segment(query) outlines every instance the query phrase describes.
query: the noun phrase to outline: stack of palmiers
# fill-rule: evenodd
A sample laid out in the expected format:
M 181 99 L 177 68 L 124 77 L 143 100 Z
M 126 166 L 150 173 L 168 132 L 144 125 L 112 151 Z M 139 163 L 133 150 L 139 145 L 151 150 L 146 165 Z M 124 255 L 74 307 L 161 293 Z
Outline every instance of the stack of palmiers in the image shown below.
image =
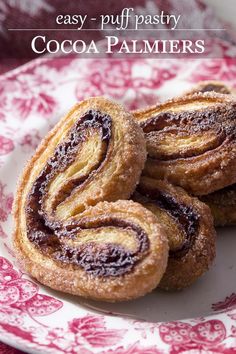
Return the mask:
M 215 226 L 234 225 L 236 224 L 236 184 L 234 180 L 234 183 L 229 185 L 225 184 L 224 188 L 217 190 L 210 194 L 201 196 L 200 199 L 206 203 L 211 209 L 212 213 L 214 217 L 214 222 Z M 187 93 L 191 94 L 195 92 L 216 92 L 224 94 L 236 96 L 236 91 L 235 89 L 225 85 L 224 83 L 216 81 L 204 81 L 206 82 L 201 82 L 197 85 L 190 91 Z M 232 139 L 235 139 L 235 135 L 232 134 Z M 235 168 L 234 163 L 233 163 L 231 168 Z M 236 99 L 232 98 L 234 102 Z
M 231 192 L 224 188 L 236 182 L 236 102 L 230 95 L 214 93 L 186 93 L 185 96 L 145 110 L 129 113 L 122 106 L 103 98 L 91 98 L 76 105 L 55 127 L 43 141 L 26 167 L 20 180 L 14 206 L 15 227 L 14 244 L 19 259 L 28 273 L 44 284 L 61 291 L 94 299 L 109 301 L 118 301 L 132 299 L 144 295 L 158 286 L 167 289 L 181 289 L 191 284 L 208 269 L 215 256 L 215 233 L 210 208 L 195 196 L 199 196 L 207 202 L 214 212 L 224 213 L 217 202 L 222 198 L 226 200 Z

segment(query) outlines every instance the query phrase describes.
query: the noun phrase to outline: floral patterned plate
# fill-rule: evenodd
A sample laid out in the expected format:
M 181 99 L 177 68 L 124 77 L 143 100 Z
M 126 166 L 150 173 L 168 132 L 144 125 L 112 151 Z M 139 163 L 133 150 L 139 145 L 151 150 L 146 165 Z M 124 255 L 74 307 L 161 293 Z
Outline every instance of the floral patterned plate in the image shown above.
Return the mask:
M 211 270 L 189 289 L 175 293 L 167 293 L 157 290 L 141 299 L 127 303 L 107 304 L 89 301 L 55 292 L 31 279 L 18 268 L 11 245 L 12 222 L 11 209 L 17 178 L 24 164 L 45 134 L 76 100 L 80 100 L 87 96 L 108 95 L 131 109 L 155 102 L 180 93 L 190 88 L 193 83 L 203 79 L 213 79 L 224 80 L 232 85 L 236 85 L 236 60 L 230 57 L 231 46 L 222 43 L 221 49 L 225 59 L 175 60 L 134 59 L 130 60 L 106 59 L 70 59 L 48 58 L 36 60 L 7 74 L 0 76 L 0 265 L 0 340 L 30 353 L 78 353 L 82 354 L 103 353 L 115 354 L 202 353 L 236 353 L 236 300 L 235 277 L 236 262 L 235 253 L 236 245 L 235 228 L 218 229 L 217 258 Z

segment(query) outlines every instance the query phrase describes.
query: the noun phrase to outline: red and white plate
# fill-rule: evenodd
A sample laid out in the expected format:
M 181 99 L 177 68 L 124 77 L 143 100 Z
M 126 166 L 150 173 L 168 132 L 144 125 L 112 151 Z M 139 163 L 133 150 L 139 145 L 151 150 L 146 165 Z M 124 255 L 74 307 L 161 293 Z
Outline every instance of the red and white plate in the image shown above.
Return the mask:
M 17 178 L 27 160 L 46 133 L 65 112 L 77 101 L 89 96 L 104 95 L 123 103 L 127 108 L 132 109 L 156 102 L 181 93 L 199 80 L 208 79 L 223 80 L 236 87 L 236 60 L 231 57 L 232 49 L 228 44 L 222 43 L 221 49 L 224 54 L 224 59 L 174 60 L 132 59 L 128 60 L 110 59 L 70 59 L 48 58 L 36 60 L 7 74 L 0 76 L 0 316 L 0 340 L 30 353 L 108 354 L 211 353 L 236 353 L 236 259 L 235 255 L 236 243 L 236 228 L 223 228 L 218 230 L 216 261 L 210 271 L 191 287 L 181 292 L 168 293 L 157 290 L 141 299 L 125 303 L 109 304 L 94 302 L 53 291 L 31 279 L 19 269 L 11 246 L 12 222 L 11 209 Z

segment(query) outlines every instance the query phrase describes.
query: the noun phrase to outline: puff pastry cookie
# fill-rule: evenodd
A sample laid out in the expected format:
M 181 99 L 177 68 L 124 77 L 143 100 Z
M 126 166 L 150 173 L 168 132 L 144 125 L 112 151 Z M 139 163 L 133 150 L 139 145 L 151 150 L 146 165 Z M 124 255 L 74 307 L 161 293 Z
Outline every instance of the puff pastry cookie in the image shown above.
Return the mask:
M 45 138 L 26 167 L 20 180 L 14 207 L 15 226 L 14 243 L 17 254 L 28 273 L 44 284 L 61 291 L 94 299 L 110 301 L 117 301 L 135 298 L 145 294 L 157 286 L 166 268 L 168 253 L 168 244 L 166 235 L 153 214 L 137 203 L 118 200 L 129 198 L 139 179 L 146 157 L 145 142 L 142 131 L 132 118 L 131 114 L 125 111 L 121 106 L 103 98 L 92 98 L 75 105 L 70 111 Z
M 216 226 L 220 226 L 236 224 L 236 184 L 227 187 L 208 195 L 201 198 L 211 209 L 212 213 L 214 217 L 214 222 Z M 185 94 L 192 94 L 198 92 L 207 92 L 211 91 L 229 95 L 236 95 L 236 90 L 233 88 L 226 85 L 222 82 L 218 81 L 202 81 L 196 85 L 188 92 Z
M 167 101 L 167 102 L 141 110 L 133 112 L 136 119 L 142 127 L 146 138 L 148 155 L 143 174 L 158 179 L 165 179 L 176 185 L 181 186 L 193 195 L 205 195 L 232 184 L 236 183 L 236 100 L 233 96 L 214 93 L 199 93 L 192 95 L 188 95 Z

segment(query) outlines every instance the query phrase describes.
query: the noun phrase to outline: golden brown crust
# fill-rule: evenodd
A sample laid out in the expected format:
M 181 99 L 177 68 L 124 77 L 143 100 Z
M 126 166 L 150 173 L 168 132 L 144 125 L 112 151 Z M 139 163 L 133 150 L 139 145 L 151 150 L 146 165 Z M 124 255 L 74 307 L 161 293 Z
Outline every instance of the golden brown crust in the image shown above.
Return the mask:
M 44 284 L 58 290 L 95 299 L 110 301 L 125 300 L 141 296 L 150 291 L 158 284 L 166 266 L 168 249 L 167 240 L 164 232 L 158 224 L 154 215 L 140 206 L 130 201 L 115 201 L 120 198 L 128 198 L 135 188 L 145 161 L 145 142 L 141 129 L 134 122 L 131 115 L 119 105 L 99 97 L 86 100 L 76 105 L 56 126 L 43 141 L 25 168 L 19 184 L 14 204 L 14 215 L 15 221 L 14 244 L 19 259 L 30 274 Z
M 136 119 L 144 130 L 147 144 L 148 155 L 143 174 L 158 179 L 165 179 L 176 185 L 181 186 L 193 195 L 204 195 L 232 184 L 236 182 L 236 121 L 234 118 L 236 114 L 236 101 L 233 96 L 214 93 L 199 93 L 197 94 L 176 98 L 155 106 L 149 107 L 144 110 L 133 112 Z
M 215 226 L 233 225 L 236 224 L 236 185 L 233 185 L 212 193 L 201 198 L 210 208 L 214 218 L 214 222 Z M 227 85 L 223 82 L 219 81 L 201 81 L 190 90 L 184 94 L 191 94 L 199 92 L 210 92 L 214 91 L 223 94 L 232 95 L 236 95 L 236 90 L 232 87 Z
M 165 181 L 156 180 L 146 177 L 142 177 L 133 198 L 154 213 L 166 231 L 169 243 L 170 251 L 167 269 L 159 285 L 159 287 L 169 290 L 180 289 L 184 288 L 190 285 L 203 274 L 207 271 L 215 256 L 215 231 L 213 225 L 213 220 L 209 209 L 204 203 L 200 202 L 197 198 L 189 196 L 182 188 L 173 186 Z
M 139 225 L 147 232 L 150 243 L 150 248 L 148 256 L 144 258 L 142 262 L 131 272 L 119 277 L 97 277 L 89 274 L 80 269 L 76 269 L 72 266 L 65 265 L 61 266 L 48 257 L 38 252 L 32 246 L 30 255 L 25 245 L 19 238 L 15 239 L 15 247 L 22 263 L 26 271 L 43 284 L 60 291 L 93 299 L 114 302 L 128 300 L 142 296 L 154 289 L 161 279 L 166 267 L 168 251 L 167 239 L 164 231 L 159 225 L 153 214 L 138 204 L 130 201 L 118 201 L 113 203 L 101 202 L 90 210 L 94 218 L 97 213 L 106 216 L 112 214 Z M 88 215 L 89 211 L 88 209 L 85 214 Z
M 235 184 L 205 196 L 201 196 L 201 200 L 209 206 L 211 210 L 212 214 L 214 218 L 214 222 L 215 226 L 236 225 L 236 184 Z

